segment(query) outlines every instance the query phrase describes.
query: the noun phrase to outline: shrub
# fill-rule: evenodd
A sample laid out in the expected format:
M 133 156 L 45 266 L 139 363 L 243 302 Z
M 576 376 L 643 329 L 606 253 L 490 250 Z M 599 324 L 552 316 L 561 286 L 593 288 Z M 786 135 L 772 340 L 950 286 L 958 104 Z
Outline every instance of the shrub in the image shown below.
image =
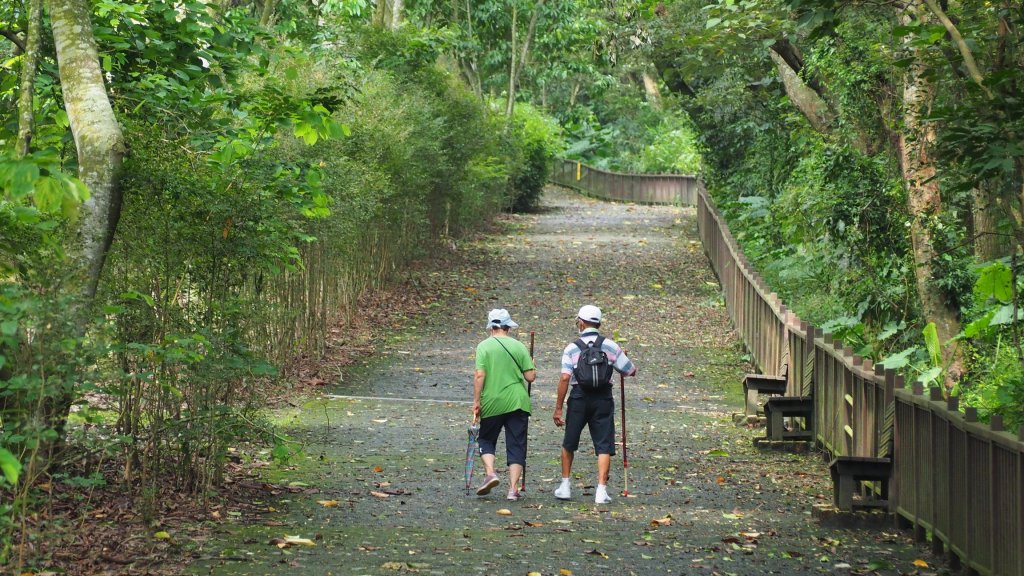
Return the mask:
M 516 106 L 509 127 L 510 146 L 514 152 L 511 156 L 513 165 L 510 171 L 511 209 L 518 212 L 532 210 L 536 208 L 551 170 L 553 158 L 564 148 L 559 127 L 554 120 L 530 105 L 521 103 Z

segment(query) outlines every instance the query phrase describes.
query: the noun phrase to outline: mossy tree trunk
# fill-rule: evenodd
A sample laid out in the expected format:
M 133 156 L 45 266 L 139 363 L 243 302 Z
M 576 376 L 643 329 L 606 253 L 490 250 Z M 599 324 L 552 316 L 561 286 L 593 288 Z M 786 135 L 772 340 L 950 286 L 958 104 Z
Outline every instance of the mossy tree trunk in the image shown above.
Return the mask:
M 41 26 L 42 0 L 30 0 L 29 5 L 28 24 L 26 33 L 25 48 L 19 88 L 18 111 L 18 132 L 16 144 L 16 155 L 22 157 L 29 153 L 34 130 L 34 97 L 35 77 L 39 59 L 41 42 Z
M 86 276 L 84 294 L 91 299 L 95 294 L 110 243 L 120 215 L 121 199 L 119 180 L 125 150 L 122 134 L 105 87 L 90 18 L 90 3 L 86 0 L 46 0 L 50 15 L 64 102 L 77 152 L 79 178 L 89 187 L 90 197 L 86 203 L 79 227 L 77 254 Z
M 934 100 L 935 88 L 928 75 L 928 70 L 919 48 L 908 46 L 908 51 L 915 60 L 908 70 L 903 92 L 903 126 L 898 136 L 901 170 L 907 190 L 907 204 L 910 217 L 910 229 L 915 267 L 916 286 L 924 319 L 935 324 L 940 342 L 944 344 L 960 332 L 960 324 L 957 312 L 949 306 L 942 290 L 934 280 L 934 261 L 937 255 L 934 245 L 934 229 L 943 205 L 936 166 L 930 150 L 936 139 L 935 125 L 924 121 Z M 958 346 L 943 346 L 943 362 L 946 368 L 946 385 L 949 390 L 963 372 L 962 358 Z M 913 0 L 904 9 L 900 19 L 906 24 L 928 18 L 922 0 Z

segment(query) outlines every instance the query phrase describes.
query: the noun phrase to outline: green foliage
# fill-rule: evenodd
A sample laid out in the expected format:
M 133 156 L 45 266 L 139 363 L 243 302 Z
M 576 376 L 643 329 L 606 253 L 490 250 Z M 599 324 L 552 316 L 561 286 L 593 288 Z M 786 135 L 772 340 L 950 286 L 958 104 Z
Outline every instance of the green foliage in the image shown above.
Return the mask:
M 529 211 L 537 207 L 552 166 L 553 159 L 564 147 L 561 138 L 560 129 L 554 121 L 535 108 L 526 104 L 521 104 L 515 107 L 513 118 L 509 127 L 508 145 L 514 151 L 509 155 L 514 161 L 510 169 L 511 207 L 513 211 Z
M 539 111 L 523 104 L 507 132 L 502 118 L 437 63 L 453 43 L 453 31 L 403 27 L 396 35 L 353 25 L 367 6 L 363 1 L 279 2 L 269 30 L 257 24 L 258 11 L 248 4 L 221 10 L 204 3 L 158 0 L 132 4 L 104 0 L 93 4 L 102 66 L 128 149 L 120 187 L 124 197 L 119 225 L 95 302 L 80 302 L 69 254 L 77 212 L 88 193 L 73 174 L 77 165 L 67 114 L 62 111 L 59 72 L 48 51 L 36 80 L 36 151 L 21 160 L 12 157 L 10 141 L 18 122 L 14 113 L 17 59 L 0 62 L 0 414 L 0 534 L 9 543 L 14 517 L 37 505 L 28 492 L 53 455 L 42 448 L 63 446 L 126 458 L 126 480 L 139 489 L 143 517 L 151 514 L 158 485 L 167 482 L 202 493 L 219 483 L 231 445 L 252 439 L 269 445 L 274 461 L 285 462 L 302 450 L 261 419 L 268 382 L 287 374 L 297 356 L 321 354 L 334 322 L 352 312 L 361 294 L 402 273 L 405 264 L 475 229 L 490 216 L 518 202 L 524 207 L 536 200 L 559 144 L 557 128 Z M 70 487 L 96 486 L 103 477 L 88 472 L 55 479 Z M 65 425 L 73 405 L 76 422 L 89 422 L 97 433 Z M 100 398 L 114 415 L 102 419 L 92 403 Z M 0 548 L 0 562 L 7 561 L 8 547 Z
M 964 404 L 977 407 L 981 420 L 986 421 L 993 415 L 998 414 L 1004 418 L 1004 422 L 1010 429 L 1024 425 L 1024 367 L 1021 363 L 1020 354 L 1002 335 L 995 336 L 993 348 L 978 347 L 969 358 L 972 376 L 971 382 L 960 385 L 957 391 Z
M 0 447 L 0 472 L 2 472 L 2 478 L 9 486 L 16 486 L 22 469 L 22 465 L 19 459 L 11 452 L 4 448 Z
M 644 173 L 663 173 L 698 174 L 701 170 L 701 158 L 698 147 L 698 136 L 692 124 L 685 116 L 675 115 L 666 115 L 658 125 L 648 130 L 647 144 L 637 152 L 625 151 L 625 162 L 633 166 L 632 170 Z

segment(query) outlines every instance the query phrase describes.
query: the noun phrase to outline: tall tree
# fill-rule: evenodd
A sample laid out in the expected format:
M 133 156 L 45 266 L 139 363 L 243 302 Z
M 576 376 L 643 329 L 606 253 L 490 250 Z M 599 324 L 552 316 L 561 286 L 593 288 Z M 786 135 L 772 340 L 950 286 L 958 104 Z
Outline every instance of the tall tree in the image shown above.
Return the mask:
M 40 55 L 42 16 L 42 0 L 29 0 L 28 24 L 27 26 L 19 91 L 18 106 L 18 132 L 16 146 L 16 155 L 22 157 L 29 152 L 34 126 L 34 99 L 35 77 Z
M 530 53 L 530 47 L 536 33 L 537 22 L 546 0 L 537 0 L 531 12 L 529 24 L 524 37 L 519 40 L 517 30 L 517 19 L 518 9 L 516 0 L 512 0 L 512 13 L 509 72 L 509 82 L 506 106 L 506 118 L 512 117 L 520 77 L 523 71 L 527 66 Z
M 915 266 L 914 273 L 923 317 L 935 324 L 940 342 L 948 342 L 961 331 L 957 312 L 947 303 L 948 299 L 934 280 L 936 254 L 934 232 L 942 207 L 942 198 L 935 160 L 932 150 L 936 140 L 936 125 L 924 121 L 935 101 L 935 90 L 922 49 L 908 36 L 904 43 L 912 61 L 907 73 L 902 93 L 903 109 L 903 123 L 898 140 L 900 163 L 908 194 L 907 201 Z M 944 347 L 944 363 L 947 367 L 946 376 L 947 388 L 951 388 L 964 371 L 959 347 Z M 923 0 L 914 0 L 906 4 L 899 16 L 905 26 L 917 23 L 927 24 L 931 19 Z
M 64 102 L 76 146 L 79 178 L 88 186 L 90 193 L 79 227 L 79 259 L 86 276 L 84 291 L 86 297 L 91 299 L 95 295 L 102 270 L 120 215 L 121 199 L 119 180 L 125 149 L 122 134 L 105 87 L 90 16 L 90 2 L 86 0 L 48 0 L 47 5 L 50 16 Z
M 376 26 L 390 30 L 396 30 L 401 23 L 403 15 L 404 5 L 404 0 L 377 0 L 373 16 L 373 22 Z

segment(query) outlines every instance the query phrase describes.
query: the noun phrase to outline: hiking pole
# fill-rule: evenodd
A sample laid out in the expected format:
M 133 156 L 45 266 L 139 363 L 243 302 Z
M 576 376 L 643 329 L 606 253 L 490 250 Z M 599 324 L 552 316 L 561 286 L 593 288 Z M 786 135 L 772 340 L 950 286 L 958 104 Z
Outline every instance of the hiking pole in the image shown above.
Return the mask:
M 627 447 L 626 417 L 625 400 L 624 375 L 620 373 L 620 389 L 622 432 L 622 451 L 623 457 L 624 485 L 623 496 L 628 498 L 628 470 Z
M 524 454 L 524 462 L 522 476 L 521 478 L 520 491 L 525 491 L 526 481 L 526 473 L 525 456 L 528 446 L 528 437 L 529 419 L 528 417 L 525 431 Z M 531 330 L 530 335 L 529 354 L 532 362 L 534 358 L 534 346 L 535 332 Z M 532 382 L 527 384 L 528 392 L 528 397 L 532 396 Z

